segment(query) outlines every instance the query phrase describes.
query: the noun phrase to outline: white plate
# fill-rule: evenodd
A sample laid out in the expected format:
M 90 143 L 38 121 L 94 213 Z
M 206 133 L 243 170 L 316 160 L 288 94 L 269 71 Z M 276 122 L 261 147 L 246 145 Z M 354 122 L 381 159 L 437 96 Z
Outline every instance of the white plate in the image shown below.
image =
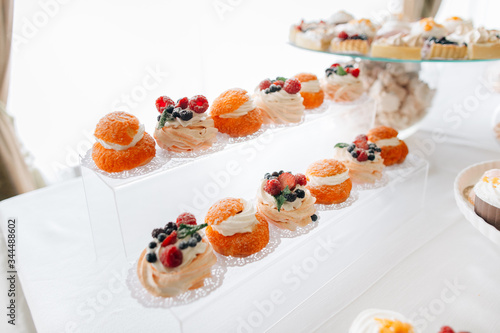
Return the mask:
M 474 212 L 474 206 L 463 196 L 463 190 L 467 187 L 476 184 L 485 171 L 496 168 L 500 170 L 500 161 L 487 161 L 470 166 L 460 172 L 455 180 L 454 187 L 454 192 L 457 205 L 459 209 L 469 222 L 485 236 L 493 242 L 500 246 L 500 231 L 486 222 Z

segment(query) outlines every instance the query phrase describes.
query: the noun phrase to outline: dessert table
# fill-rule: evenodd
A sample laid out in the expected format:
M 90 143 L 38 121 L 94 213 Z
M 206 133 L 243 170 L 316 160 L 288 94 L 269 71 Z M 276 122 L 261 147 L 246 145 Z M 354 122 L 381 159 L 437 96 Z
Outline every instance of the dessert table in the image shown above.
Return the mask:
M 457 209 L 453 195 L 453 182 L 459 171 L 471 164 L 499 157 L 496 149 L 463 147 L 463 139 L 448 134 L 445 142 L 438 142 L 426 155 L 430 165 L 423 209 L 412 217 L 401 221 L 401 226 L 391 231 L 375 246 L 354 261 L 332 279 L 336 283 L 324 286 L 334 289 L 334 299 L 322 292 L 313 293 L 296 309 L 280 315 L 264 307 L 262 311 L 274 324 L 267 328 L 271 332 L 295 331 L 346 332 L 356 314 L 367 308 L 391 309 L 402 313 L 414 321 L 423 332 L 436 332 L 445 324 L 463 330 L 474 332 L 494 332 L 500 330 L 500 289 L 496 288 L 496 283 L 500 278 L 500 249 L 474 229 Z M 120 256 L 111 255 L 101 260 L 95 261 L 84 190 L 82 179 L 75 180 L 0 202 L 0 216 L 3 234 L 1 247 L 5 248 L 5 225 L 8 218 L 17 217 L 17 268 L 25 299 L 17 295 L 18 314 L 15 332 L 31 332 L 30 315 L 38 332 L 123 332 L 155 331 L 159 329 L 178 331 L 182 329 L 174 315 L 164 308 L 147 308 L 131 297 L 126 282 L 129 267 Z M 432 132 L 422 130 L 407 140 L 411 152 L 417 151 L 426 143 L 432 142 Z M 259 326 L 241 325 L 237 328 L 239 332 L 259 332 Z M 204 322 L 207 332 L 217 330 L 218 322 Z M 6 267 L 6 256 L 1 256 L 1 267 Z M 405 196 L 404 186 L 397 196 Z M 322 320 L 307 320 L 313 316 Z M 7 289 L 4 281 L 0 287 Z M 241 302 L 253 302 L 248 298 Z M 193 313 L 192 321 L 198 320 Z M 281 303 L 278 296 L 275 304 Z M 320 223 L 328 223 L 324 218 Z

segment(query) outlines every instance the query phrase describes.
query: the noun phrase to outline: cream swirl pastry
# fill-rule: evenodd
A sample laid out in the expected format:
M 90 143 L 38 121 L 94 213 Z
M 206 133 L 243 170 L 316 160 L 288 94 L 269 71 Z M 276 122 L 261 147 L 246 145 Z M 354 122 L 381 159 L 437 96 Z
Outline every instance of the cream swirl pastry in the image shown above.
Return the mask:
M 326 97 L 336 102 L 351 102 L 361 97 L 364 92 L 363 84 L 359 78 L 360 73 L 360 69 L 351 64 L 343 65 L 336 63 L 325 70 L 325 76 L 321 82 L 321 87 L 326 95 Z
M 297 79 L 293 78 L 287 79 L 281 78 L 266 87 L 260 86 L 256 88 L 255 95 L 255 103 L 264 113 L 265 121 L 269 123 L 283 124 L 288 123 L 297 123 L 301 121 L 304 114 L 305 108 L 303 104 L 303 98 L 300 94 L 301 84 Z
M 214 126 L 214 122 L 212 118 L 207 116 L 205 112 L 208 108 L 208 101 L 203 95 L 197 95 L 188 100 L 186 97 L 175 103 L 167 96 L 160 97 L 157 101 L 157 107 L 161 114 L 158 118 L 158 123 L 155 129 L 154 136 L 158 144 L 161 148 L 175 152 L 187 152 L 209 148 L 215 141 L 218 130 Z M 163 102 L 159 104 L 159 99 Z
M 358 135 L 352 144 L 342 143 L 336 144 L 334 150 L 334 158 L 337 160 L 342 162 L 349 170 L 349 175 L 352 181 L 359 183 L 373 183 L 382 178 L 384 166 L 383 159 L 381 156 L 381 149 L 375 143 L 368 143 L 368 139 L 366 135 Z
M 271 174 L 266 174 L 257 193 L 257 210 L 265 217 L 267 221 L 282 229 L 294 230 L 298 227 L 303 227 L 317 219 L 316 212 L 314 205 L 316 200 L 305 186 L 307 183 L 305 176 L 301 174 L 293 175 L 287 172 L 278 173 L 274 172 Z
M 163 228 L 158 228 L 152 231 L 153 240 L 142 253 L 137 263 L 137 272 L 139 280 L 146 290 L 153 295 L 159 297 L 174 297 L 191 289 L 199 288 L 204 285 L 204 279 L 211 276 L 211 268 L 216 261 L 211 245 L 197 232 L 204 228 L 207 224 L 197 225 L 195 217 L 189 213 L 183 213 L 177 219 L 177 223 L 170 222 Z
M 387 332 L 410 333 L 418 333 L 418 332 L 405 316 L 394 311 L 377 309 L 367 309 L 359 314 L 352 323 L 349 329 L 349 333 L 376 333 Z

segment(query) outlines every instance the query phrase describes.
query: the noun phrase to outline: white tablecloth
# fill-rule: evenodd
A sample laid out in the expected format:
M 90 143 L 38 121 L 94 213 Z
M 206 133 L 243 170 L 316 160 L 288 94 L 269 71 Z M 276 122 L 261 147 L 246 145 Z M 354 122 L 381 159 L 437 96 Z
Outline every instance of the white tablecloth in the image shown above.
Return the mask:
M 392 268 L 378 280 L 374 280 L 368 290 L 349 300 L 341 311 L 322 313 L 323 322 L 310 323 L 307 319 L 308 311 L 326 311 L 318 306 L 321 302 L 321 295 L 311 295 L 300 313 L 290 313 L 270 330 L 274 332 L 313 330 L 335 332 L 345 332 L 356 314 L 369 307 L 393 309 L 411 317 L 427 332 L 435 332 L 444 324 L 477 333 L 500 331 L 500 290 L 497 286 L 500 276 L 500 249 L 475 230 L 459 212 L 455 204 L 452 188 L 454 178 L 460 170 L 473 163 L 498 158 L 498 152 L 476 148 L 465 148 L 456 144 L 450 136 L 445 143 L 438 144 L 428 157 L 430 166 L 424 211 L 407 224 L 402 221 L 402 227 L 387 240 L 395 245 L 386 253 L 374 251 L 358 260 L 342 273 L 338 280 L 345 282 L 345 294 L 350 295 L 360 280 L 370 279 L 370 270 L 387 261 L 391 262 Z M 30 310 L 26 307 L 22 296 L 18 298 L 18 324 L 16 332 L 30 332 L 35 330 L 30 323 L 30 312 L 38 332 L 68 331 L 95 332 L 138 332 L 177 328 L 174 318 L 165 309 L 145 308 L 131 298 L 126 286 L 121 283 L 127 272 L 120 260 L 104 264 L 94 262 L 85 198 L 81 179 L 0 202 L 0 220 L 5 224 L 8 217 L 18 217 L 18 272 Z M 431 134 L 427 132 L 420 132 L 409 140 L 410 149 L 417 150 Z M 6 266 L 6 257 L 1 256 L 1 268 Z M 3 283 L 0 295 L 4 299 L 6 287 Z M 144 320 L 144 310 L 149 316 L 155 320 Z

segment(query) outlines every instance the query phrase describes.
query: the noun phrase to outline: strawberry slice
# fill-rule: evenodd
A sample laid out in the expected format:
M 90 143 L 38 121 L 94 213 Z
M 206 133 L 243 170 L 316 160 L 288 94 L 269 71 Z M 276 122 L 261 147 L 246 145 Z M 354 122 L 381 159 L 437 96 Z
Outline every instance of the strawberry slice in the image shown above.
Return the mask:
M 175 244 L 177 240 L 177 233 L 178 232 L 174 231 L 169 235 L 168 235 L 162 243 L 161 246 L 164 247 L 168 246 L 169 245 Z
M 294 190 L 296 185 L 296 181 L 295 176 L 290 173 L 286 172 L 279 175 L 278 179 L 281 185 L 281 189 L 284 190 L 288 185 L 289 190 L 292 191 Z

